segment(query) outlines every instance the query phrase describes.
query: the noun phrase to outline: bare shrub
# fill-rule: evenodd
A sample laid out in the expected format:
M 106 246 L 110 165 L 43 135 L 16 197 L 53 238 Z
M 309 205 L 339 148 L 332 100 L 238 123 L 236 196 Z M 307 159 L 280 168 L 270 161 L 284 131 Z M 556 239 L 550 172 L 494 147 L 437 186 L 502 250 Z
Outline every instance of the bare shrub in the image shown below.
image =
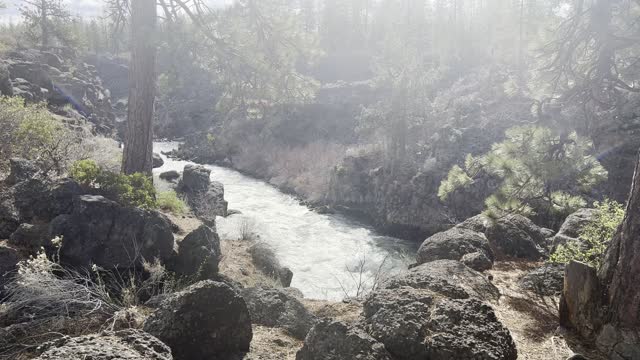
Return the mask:
M 353 266 L 346 265 L 345 267 L 349 276 L 349 281 L 345 282 L 337 278 L 336 279 L 345 297 L 345 298 L 362 299 L 367 295 L 380 287 L 382 283 L 388 279 L 391 274 L 391 270 L 389 266 L 389 259 L 390 255 L 386 255 L 383 260 L 376 264 L 367 256 L 366 252 L 362 252 L 357 261 Z
M 237 229 L 238 239 L 244 241 L 251 241 L 255 240 L 257 234 L 256 234 L 255 230 L 256 224 L 254 219 L 247 217 L 243 216 L 237 223 Z

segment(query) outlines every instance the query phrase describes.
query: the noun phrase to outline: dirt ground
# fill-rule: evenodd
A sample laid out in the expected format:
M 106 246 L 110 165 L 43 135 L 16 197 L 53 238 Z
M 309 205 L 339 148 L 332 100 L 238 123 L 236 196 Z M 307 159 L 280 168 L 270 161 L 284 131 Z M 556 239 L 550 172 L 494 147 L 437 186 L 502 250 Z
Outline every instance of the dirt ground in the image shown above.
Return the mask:
M 498 318 L 510 331 L 518 349 L 519 360 L 564 360 L 577 353 L 587 356 L 591 360 L 606 359 L 579 343 L 566 331 L 559 327 L 558 312 L 559 297 L 544 297 L 520 288 L 516 281 L 529 270 L 541 265 L 541 263 L 521 262 L 497 262 L 488 274 L 493 276 L 493 282 L 499 289 L 502 295 L 500 299 L 492 304 Z

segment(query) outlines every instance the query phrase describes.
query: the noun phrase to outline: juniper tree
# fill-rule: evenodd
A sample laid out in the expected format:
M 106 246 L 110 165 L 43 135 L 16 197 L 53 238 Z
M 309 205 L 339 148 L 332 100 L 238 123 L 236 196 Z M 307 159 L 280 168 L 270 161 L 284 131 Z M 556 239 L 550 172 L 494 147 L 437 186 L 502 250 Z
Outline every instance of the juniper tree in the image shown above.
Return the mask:
M 586 139 L 578 137 L 575 132 L 565 136 L 556 135 L 553 131 L 547 128 L 532 126 L 510 128 L 504 141 L 494 144 L 489 152 L 477 157 L 468 154 L 463 167 L 455 165 L 440 186 L 438 195 L 443 202 L 454 192 L 468 187 L 483 176 L 497 177 L 499 186 L 485 201 L 487 216 L 494 218 L 514 213 L 530 216 L 537 215 L 542 217 L 564 215 L 586 205 L 583 195 L 597 184 L 607 178 L 607 172 L 591 154 L 592 143 Z
M 52 39 L 56 39 L 67 46 L 71 41 L 71 37 L 68 26 L 71 19 L 71 15 L 61 0 L 23 0 L 23 4 L 20 8 L 20 12 L 24 18 L 29 36 L 43 48 L 51 46 Z

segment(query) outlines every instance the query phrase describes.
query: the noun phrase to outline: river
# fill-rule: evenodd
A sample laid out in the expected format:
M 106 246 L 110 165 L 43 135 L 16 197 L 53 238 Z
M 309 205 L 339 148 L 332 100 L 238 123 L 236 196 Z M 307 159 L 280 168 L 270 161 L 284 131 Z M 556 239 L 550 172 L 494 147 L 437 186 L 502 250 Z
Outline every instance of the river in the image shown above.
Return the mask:
M 355 296 L 359 287 L 370 288 L 377 278 L 386 277 L 403 270 L 413 261 L 417 245 L 408 241 L 378 234 L 374 229 L 338 214 L 319 214 L 300 204 L 296 198 L 282 192 L 266 182 L 249 177 L 231 169 L 210 165 L 205 165 L 211 172 L 211 179 L 222 183 L 225 188 L 225 198 L 229 203 L 229 209 L 238 210 L 241 214 L 217 219 L 218 234 L 224 239 L 238 239 L 240 222 L 249 222 L 257 235 L 273 248 L 281 263 L 291 269 L 294 274 L 291 286 L 300 289 L 307 298 L 329 300 L 340 300 L 347 296 Z M 161 155 L 165 162 L 162 167 L 154 170 L 156 178 L 162 172 L 170 170 L 182 171 L 188 161 L 178 161 Z M 170 142 L 162 142 L 154 144 L 154 151 L 159 153 L 175 149 L 179 144 Z

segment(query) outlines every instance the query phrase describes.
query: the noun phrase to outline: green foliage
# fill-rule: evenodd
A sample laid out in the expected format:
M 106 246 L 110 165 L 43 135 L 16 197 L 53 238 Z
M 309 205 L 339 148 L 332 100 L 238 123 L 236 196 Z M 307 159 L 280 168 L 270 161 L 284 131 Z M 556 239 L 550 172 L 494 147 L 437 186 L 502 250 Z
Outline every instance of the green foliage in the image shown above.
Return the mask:
M 0 137 L 0 167 L 5 167 L 8 159 L 12 157 L 20 157 L 35 161 L 40 168 L 47 172 L 54 171 L 59 174 L 65 170 L 67 165 L 79 153 L 82 140 L 78 134 L 68 129 L 61 121 L 48 111 L 45 104 L 26 104 L 22 98 L 16 97 L 0 97 L 0 127 L 2 131 Z
M 184 200 L 178 197 L 175 191 L 168 191 L 159 193 L 157 199 L 157 204 L 160 209 L 170 212 L 177 215 L 181 215 L 186 212 L 187 206 Z
M 69 176 L 85 186 L 95 189 L 97 192 L 126 206 L 133 206 L 148 209 L 153 209 L 158 207 L 155 197 L 155 189 L 151 178 L 143 174 L 139 173 L 128 175 L 110 172 L 102 169 L 92 160 L 82 160 L 72 164 Z
M 486 215 L 494 218 L 513 213 L 521 214 L 526 216 L 537 215 L 564 216 L 587 204 L 581 194 L 588 191 L 607 177 L 607 172 L 594 157 L 589 154 L 593 145 L 586 139 L 579 138 L 575 132 L 563 137 L 557 135 L 547 128 L 532 126 L 510 128 L 504 141 L 493 145 L 491 151 L 479 157 L 467 156 L 464 167 L 454 166 L 440 186 L 438 195 L 443 202 L 455 191 L 466 188 L 481 176 L 490 176 L 501 180 L 497 190 L 486 199 Z
M 616 202 L 611 200 L 605 200 L 603 203 L 594 203 L 597 210 L 596 216 L 594 221 L 586 225 L 580 232 L 580 241 L 571 241 L 566 244 L 558 246 L 556 250 L 550 257 L 549 261 L 553 263 L 565 264 L 571 261 L 577 261 L 586 263 L 593 266 L 597 269 L 601 266 L 607 246 L 615 234 L 618 227 L 622 222 L 624 217 L 625 212 L 622 204 Z

